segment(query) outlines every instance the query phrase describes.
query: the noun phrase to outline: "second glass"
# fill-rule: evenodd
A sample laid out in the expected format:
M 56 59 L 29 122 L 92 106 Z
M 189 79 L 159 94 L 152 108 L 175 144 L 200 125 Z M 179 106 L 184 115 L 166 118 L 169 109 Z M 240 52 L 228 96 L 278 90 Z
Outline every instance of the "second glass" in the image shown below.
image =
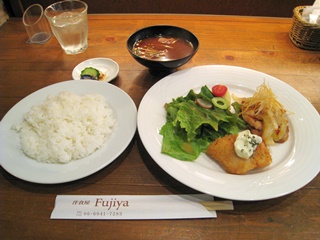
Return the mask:
M 87 14 L 87 10 L 88 6 L 85 2 L 79 1 L 69 0 L 71 1 L 63 1 L 55 3 L 49 6 L 45 10 L 45 14 L 50 24 L 52 30 L 54 34 L 58 40 L 63 50 L 68 54 L 78 54 L 83 52 L 87 49 L 88 45 L 88 31 Z
M 29 38 L 26 43 L 32 43 L 43 44 L 47 42 L 51 37 L 51 31 L 48 22 L 45 17 L 43 13 L 43 9 L 41 5 L 39 4 L 34 4 L 30 6 L 24 12 L 22 20 Z

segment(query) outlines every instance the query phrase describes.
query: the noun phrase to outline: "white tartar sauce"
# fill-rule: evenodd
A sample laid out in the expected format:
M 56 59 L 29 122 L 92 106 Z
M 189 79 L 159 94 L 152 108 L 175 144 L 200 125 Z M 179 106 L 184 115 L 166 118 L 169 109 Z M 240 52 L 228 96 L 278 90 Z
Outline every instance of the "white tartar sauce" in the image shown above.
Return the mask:
M 234 148 L 236 153 L 240 158 L 244 158 L 246 159 L 250 158 L 256 149 L 258 145 L 262 142 L 262 138 L 260 136 L 253 134 L 248 130 L 244 130 L 246 131 L 239 132 L 236 140 L 234 144 Z

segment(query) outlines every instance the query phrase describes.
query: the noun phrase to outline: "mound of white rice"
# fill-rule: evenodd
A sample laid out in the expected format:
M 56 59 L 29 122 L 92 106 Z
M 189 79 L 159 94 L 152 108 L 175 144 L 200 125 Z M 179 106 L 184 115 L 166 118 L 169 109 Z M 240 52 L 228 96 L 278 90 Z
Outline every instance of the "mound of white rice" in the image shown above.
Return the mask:
M 30 157 L 40 162 L 55 163 L 67 163 L 73 160 L 80 159 L 86 157 L 102 147 L 111 133 L 115 122 L 112 111 L 105 102 L 104 96 L 89 94 L 80 96 L 69 92 L 62 92 L 55 96 L 48 96 L 43 104 L 32 107 L 30 111 L 24 116 L 24 120 L 20 123 L 13 126 L 13 128 L 20 133 L 20 141 L 23 152 Z

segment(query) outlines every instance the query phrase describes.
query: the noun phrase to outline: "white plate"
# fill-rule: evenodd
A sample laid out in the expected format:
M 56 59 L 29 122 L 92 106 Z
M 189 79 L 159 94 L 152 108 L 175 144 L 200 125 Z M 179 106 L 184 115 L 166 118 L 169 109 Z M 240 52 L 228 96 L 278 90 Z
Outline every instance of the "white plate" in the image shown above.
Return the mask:
M 140 104 L 138 112 L 138 130 L 143 143 L 147 151 L 160 167 L 170 175 L 182 183 L 201 192 L 228 199 L 249 201 L 270 199 L 288 194 L 304 186 L 319 173 L 320 165 L 320 149 L 318 145 L 320 133 L 320 120 L 318 112 L 299 92 L 283 82 L 273 77 L 263 73 L 239 67 L 214 65 L 197 67 L 179 71 L 168 76 L 156 83 L 145 95 Z M 252 171 L 245 175 L 234 175 L 226 173 L 218 164 L 203 153 L 195 162 L 184 162 L 161 153 L 162 136 L 158 132 L 166 121 L 166 112 L 163 106 L 174 98 L 186 95 L 191 88 L 199 92 L 202 85 L 210 87 L 218 83 L 226 85 L 231 92 L 239 96 L 252 96 L 256 90 L 264 81 L 269 85 L 285 108 L 294 114 L 289 115 L 290 133 L 289 140 L 282 144 L 278 144 L 270 148 L 273 159 L 272 164 L 266 168 Z
M 74 80 L 80 80 L 80 77 L 81 71 L 87 67 L 91 67 L 95 68 L 104 74 L 106 76 L 100 81 L 107 82 L 108 82 L 116 78 L 119 72 L 119 65 L 114 60 L 107 58 L 93 58 L 84 61 L 79 64 L 73 69 L 72 76 Z
M 51 85 L 35 92 L 26 97 L 19 102 L 5 115 L 0 124 L 1 156 L 1 165 L 7 171 L 18 178 L 31 182 L 48 184 L 68 182 L 82 178 L 92 174 L 103 168 L 115 160 L 126 148 L 134 136 L 136 129 L 136 116 L 137 110 L 133 101 L 126 93 L 116 86 L 96 81 L 72 80 Z M 91 94 L 95 93 L 104 96 L 108 105 L 113 110 L 116 123 L 113 131 L 102 148 L 98 150 L 88 157 L 65 164 L 53 164 L 41 163 L 29 158 L 21 151 L 20 147 L 19 134 L 10 127 L 15 123 L 21 122 L 23 118 L 23 114 L 27 113 L 31 107 L 42 103 L 49 94 L 56 95 L 62 91 L 69 91 L 78 94 Z

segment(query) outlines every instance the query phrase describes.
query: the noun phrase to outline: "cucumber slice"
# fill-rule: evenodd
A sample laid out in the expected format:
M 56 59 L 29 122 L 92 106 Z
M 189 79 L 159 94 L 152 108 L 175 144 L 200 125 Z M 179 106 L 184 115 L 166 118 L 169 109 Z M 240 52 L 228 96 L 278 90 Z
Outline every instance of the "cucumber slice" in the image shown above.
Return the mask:
M 90 77 L 94 80 L 98 80 L 100 76 L 100 74 L 99 70 L 96 69 L 92 67 L 88 67 L 83 70 L 82 70 L 80 75 L 81 79 L 88 79 Z
M 212 97 L 212 102 L 214 106 L 219 108 L 222 109 L 228 109 L 230 105 L 230 104 L 225 98 L 221 97 L 214 97 L 213 99 Z

